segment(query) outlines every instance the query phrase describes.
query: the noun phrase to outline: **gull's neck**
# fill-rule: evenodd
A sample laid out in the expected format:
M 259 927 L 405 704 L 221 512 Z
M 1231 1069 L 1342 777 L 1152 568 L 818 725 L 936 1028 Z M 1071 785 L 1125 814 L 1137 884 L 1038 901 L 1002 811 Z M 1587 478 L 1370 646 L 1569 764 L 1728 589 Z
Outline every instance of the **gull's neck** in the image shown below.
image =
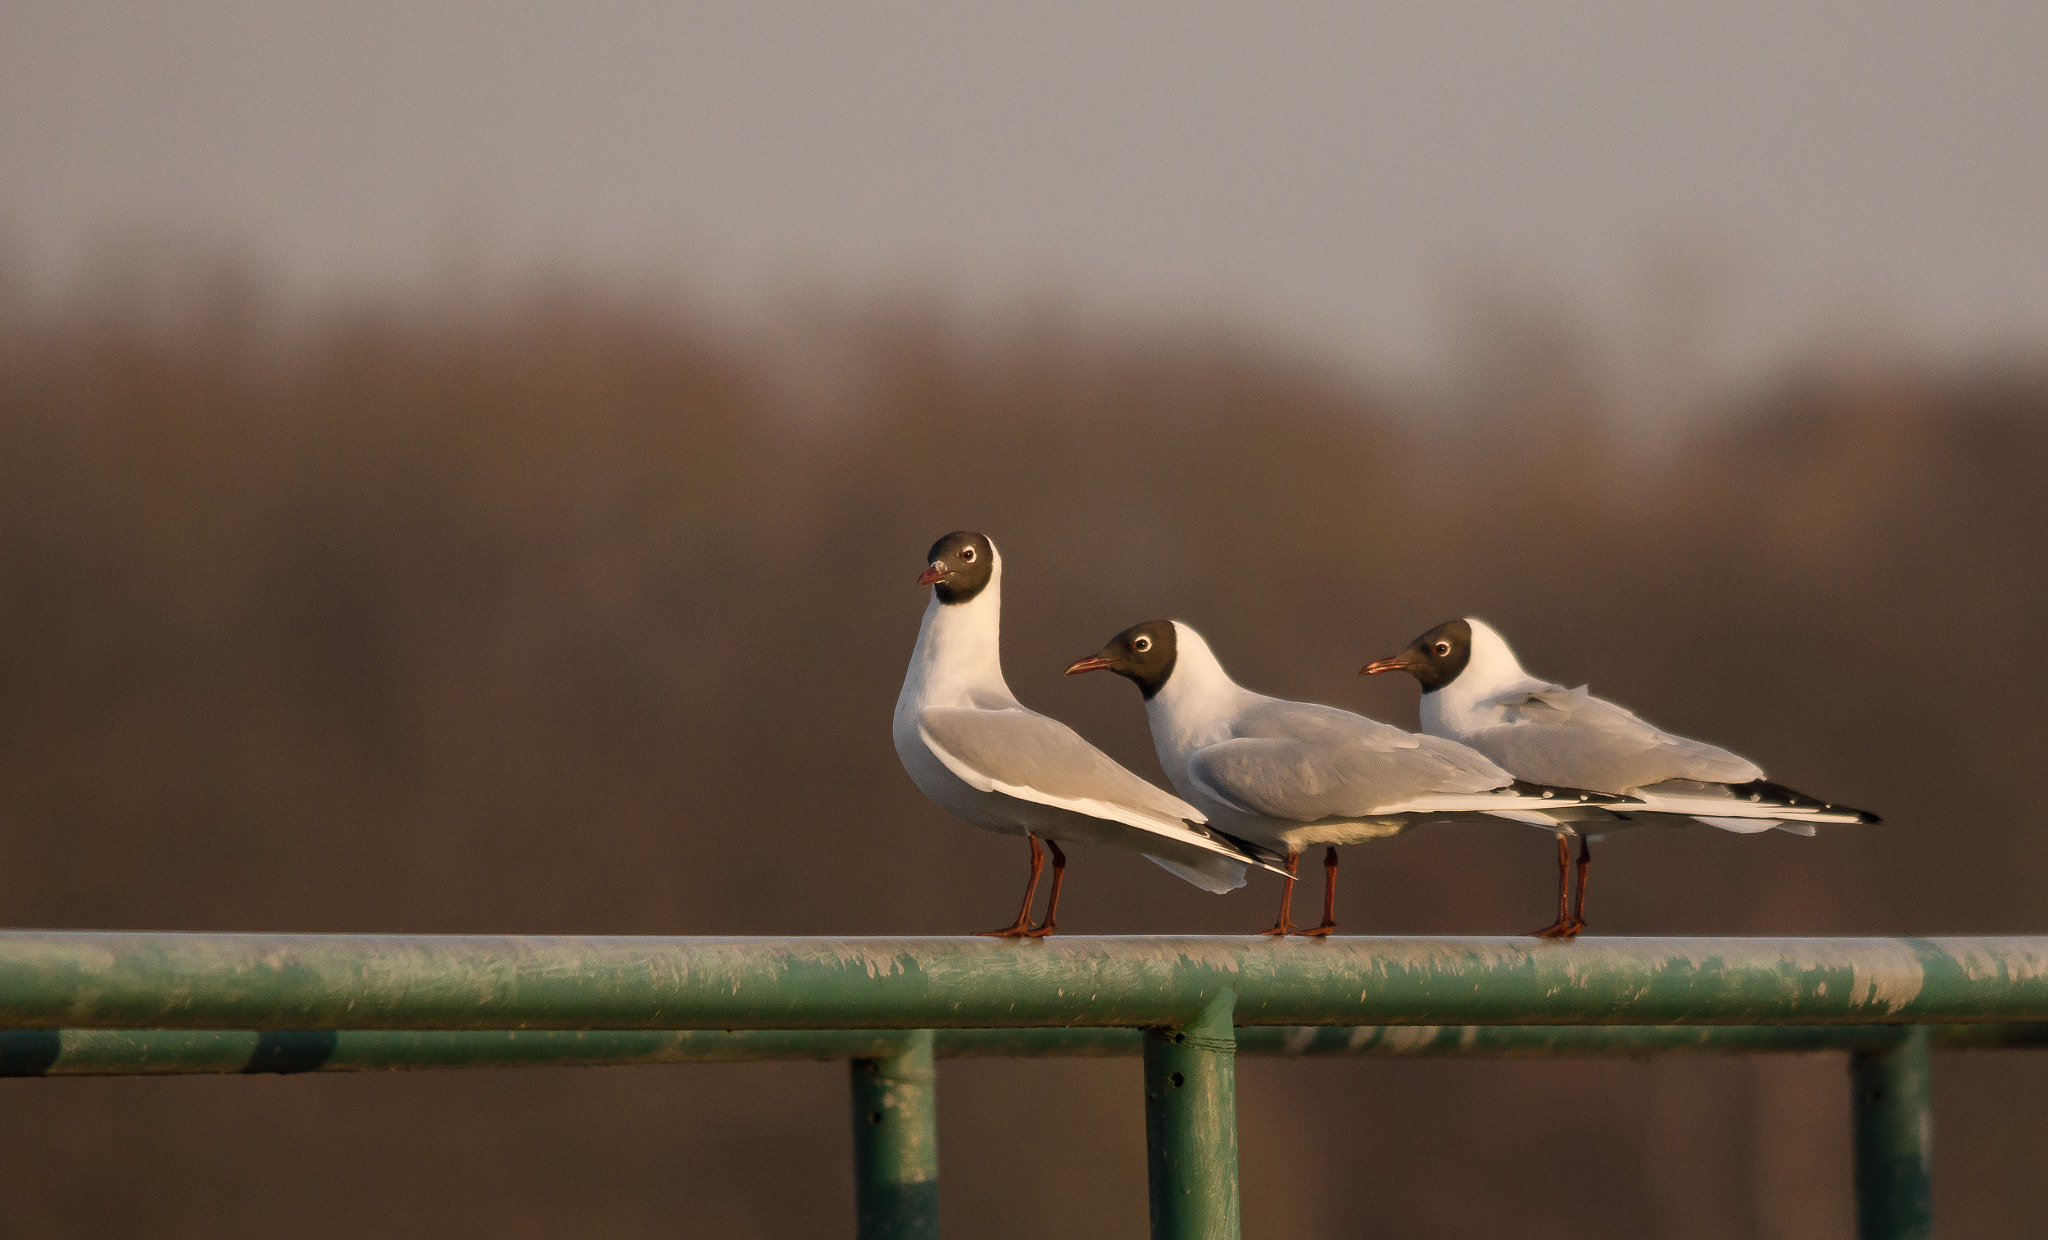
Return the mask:
M 1211 743 L 1228 735 L 1231 721 L 1256 695 L 1233 682 L 1201 635 L 1189 626 L 1175 620 L 1176 654 L 1172 669 L 1159 690 L 1145 705 L 1159 755 L 1165 761 L 1169 752 L 1177 755 L 1193 746 Z
M 970 600 L 952 604 L 941 603 L 935 592 L 923 616 L 908 675 L 903 688 L 902 700 L 923 706 L 965 704 L 976 694 L 994 694 L 1014 700 L 1001 671 L 999 638 L 1002 565 L 999 553 L 994 560 L 989 583 Z

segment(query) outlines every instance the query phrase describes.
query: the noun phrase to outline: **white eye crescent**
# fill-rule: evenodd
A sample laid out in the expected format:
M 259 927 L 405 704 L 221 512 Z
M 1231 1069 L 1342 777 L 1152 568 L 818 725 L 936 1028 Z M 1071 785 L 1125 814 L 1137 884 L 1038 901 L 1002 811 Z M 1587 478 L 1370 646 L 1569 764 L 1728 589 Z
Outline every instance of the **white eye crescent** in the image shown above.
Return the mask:
M 1152 640 L 1147 636 L 1139 636 L 1132 641 L 1133 650 L 1141 654 L 1149 651 L 1152 647 Z
M 976 552 L 974 547 L 970 546 L 963 549 L 961 553 L 961 557 L 963 561 L 972 562 L 976 557 Z
M 1451 650 L 1449 643 L 1440 641 L 1434 644 L 1433 648 L 1433 652 L 1440 656 L 1448 655 Z

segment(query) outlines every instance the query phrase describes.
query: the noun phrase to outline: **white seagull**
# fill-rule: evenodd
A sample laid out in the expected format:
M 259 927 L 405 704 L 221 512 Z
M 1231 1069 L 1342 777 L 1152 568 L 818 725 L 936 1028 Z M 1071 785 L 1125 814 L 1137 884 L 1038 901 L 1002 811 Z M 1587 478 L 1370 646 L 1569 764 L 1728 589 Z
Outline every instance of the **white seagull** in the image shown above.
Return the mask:
M 1429 822 L 1489 815 L 1550 824 L 1559 816 L 1607 815 L 1599 806 L 1625 803 L 1627 799 L 1522 783 L 1475 750 L 1328 706 L 1273 698 L 1247 690 L 1231 680 L 1199 633 L 1180 621 L 1151 621 L 1123 631 L 1100 652 L 1071 664 L 1068 674 L 1110 669 L 1141 689 L 1158 757 L 1175 789 L 1229 833 L 1285 849 L 1289 877 L 1276 923 L 1265 935 L 1297 933 L 1290 919 L 1293 878 L 1302 848 L 1326 844 L 1324 917 L 1320 925 L 1298 933 L 1320 937 L 1333 931 L 1337 845 L 1383 838 Z
M 1520 778 L 1628 795 L 1644 804 L 1626 807 L 1626 820 L 1579 828 L 1558 823 L 1559 907 L 1557 922 L 1541 934 L 1569 939 L 1583 929 L 1586 874 L 1590 863 L 1589 838 L 1629 826 L 1694 821 L 1741 834 L 1778 830 L 1810 837 L 1818 824 L 1878 823 L 1878 815 L 1824 802 L 1767 780 L 1758 765 L 1725 749 L 1662 730 L 1613 703 L 1527 674 L 1500 633 L 1475 618 L 1449 621 L 1425 633 L 1399 655 L 1370 662 L 1360 674 L 1406 671 L 1422 685 L 1421 720 L 1425 732 L 1476 748 Z M 1566 909 L 1569 834 L 1580 836 L 1577 897 L 1569 915 Z
M 1243 886 L 1248 863 L 1284 874 L 1274 858 L 1209 828 L 1199 811 L 1122 767 L 1062 723 L 1022 707 L 1005 682 L 998 654 L 1002 563 L 991 540 L 978 533 L 958 530 L 933 544 L 919 583 L 933 588 L 893 717 L 893 736 L 900 759 L 918 789 L 945 810 L 979 828 L 1026 837 L 1032 847 L 1030 876 L 1015 924 L 985 933 L 1002 937 L 1041 937 L 1053 931 L 1066 861 L 1060 841 L 1110 845 L 1135 850 L 1192 884 L 1218 894 Z M 1044 921 L 1033 927 L 1029 918 L 1045 858 L 1041 840 L 1050 845 L 1055 869 Z

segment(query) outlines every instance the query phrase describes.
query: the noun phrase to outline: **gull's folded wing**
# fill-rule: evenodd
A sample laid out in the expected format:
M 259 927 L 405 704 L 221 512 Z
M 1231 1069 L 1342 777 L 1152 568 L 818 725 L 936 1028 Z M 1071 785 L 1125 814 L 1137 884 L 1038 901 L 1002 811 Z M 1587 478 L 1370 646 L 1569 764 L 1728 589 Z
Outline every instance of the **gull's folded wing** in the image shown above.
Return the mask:
M 1522 779 L 1556 785 L 1613 790 L 1630 790 L 1675 779 L 1712 783 L 1745 783 L 1763 778 L 1757 765 L 1727 750 L 1659 729 L 1622 707 L 1590 695 L 1584 687 L 1569 689 L 1553 685 L 1496 699 L 1507 721 L 1466 734 L 1464 741 Z
M 1284 870 L 1243 850 L 1209 828 L 1198 810 L 1120 766 L 1064 724 L 1020 707 L 995 710 L 947 707 L 927 709 L 919 718 L 920 736 L 931 751 L 954 774 L 971 787 L 1122 824 L 1153 838 L 1137 842 L 1138 851 L 1169 850 L 1166 860 L 1185 863 L 1184 853 L 1253 864 L 1284 874 Z
M 1336 746 L 1285 738 L 1238 738 L 1202 748 L 1189 757 L 1189 777 L 1209 794 L 1242 811 L 1284 821 L 1310 822 L 1415 812 L 1442 812 L 1486 808 L 1497 803 L 1492 790 L 1506 786 L 1508 779 L 1422 749 L 1375 750 L 1360 746 Z
M 1525 821 L 1531 813 L 1556 813 L 1577 806 L 1582 814 L 1589 797 L 1570 789 L 1536 787 L 1520 782 L 1486 756 L 1460 743 L 1405 730 L 1339 709 L 1315 704 L 1273 700 L 1244 712 L 1235 723 L 1239 736 L 1198 750 L 1189 759 L 1189 776 L 1210 795 L 1242 811 L 1284 821 L 1311 822 L 1393 816 L 1479 813 L 1512 816 Z

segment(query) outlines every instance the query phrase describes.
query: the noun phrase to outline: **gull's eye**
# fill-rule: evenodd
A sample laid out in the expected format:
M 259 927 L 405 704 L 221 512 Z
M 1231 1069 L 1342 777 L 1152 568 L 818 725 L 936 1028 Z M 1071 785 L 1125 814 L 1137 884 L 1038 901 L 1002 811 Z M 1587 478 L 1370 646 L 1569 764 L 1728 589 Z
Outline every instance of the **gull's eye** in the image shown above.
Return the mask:
M 1439 656 L 1446 656 L 1452 651 L 1449 642 L 1439 641 L 1432 648 L 1434 653 Z
M 968 546 L 961 551 L 961 559 L 968 562 L 972 562 L 976 557 L 976 551 L 974 547 Z
M 1148 652 L 1153 646 L 1152 640 L 1147 636 L 1141 636 L 1135 638 L 1132 643 L 1132 647 L 1135 652 L 1142 654 Z

